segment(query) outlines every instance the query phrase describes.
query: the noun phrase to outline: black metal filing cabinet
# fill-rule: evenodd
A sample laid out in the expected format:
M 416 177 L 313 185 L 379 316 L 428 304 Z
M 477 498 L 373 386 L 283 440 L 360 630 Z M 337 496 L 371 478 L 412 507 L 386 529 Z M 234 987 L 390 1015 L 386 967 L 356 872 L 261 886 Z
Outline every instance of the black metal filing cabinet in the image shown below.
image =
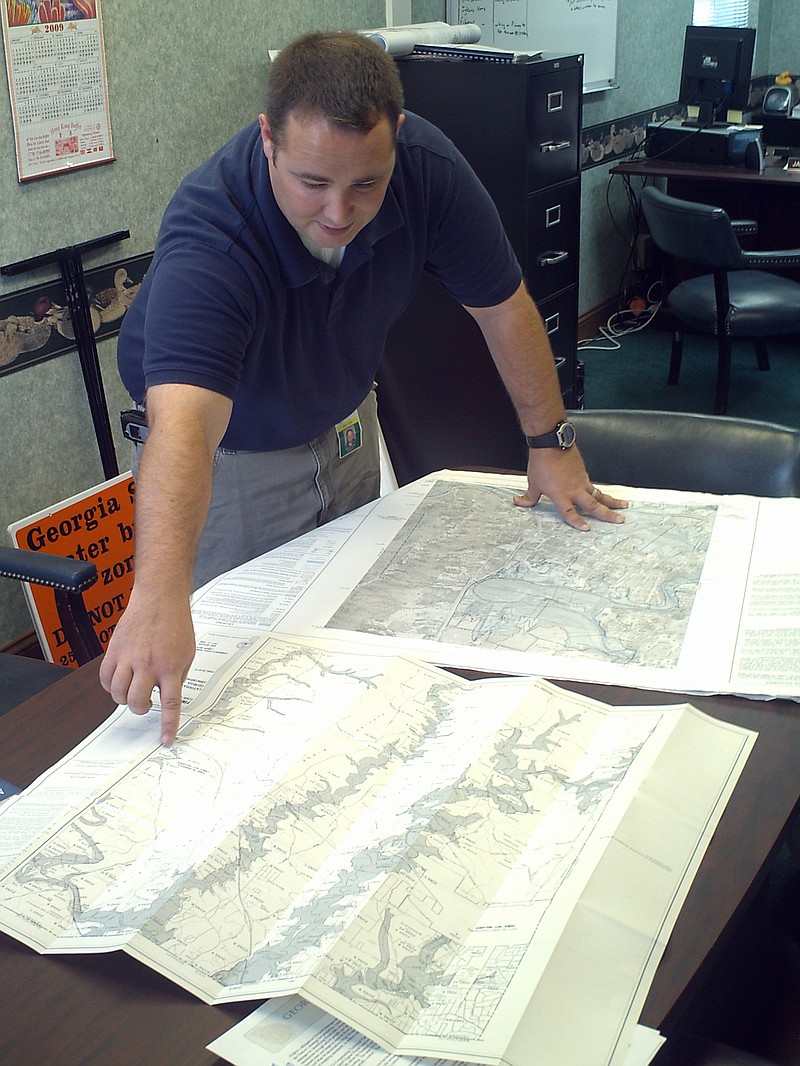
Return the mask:
M 432 121 L 452 140 L 472 166 L 493 199 L 547 329 L 556 358 L 566 407 L 576 406 L 576 368 L 580 194 L 579 158 L 583 57 L 575 54 L 510 63 L 418 56 L 398 60 L 408 109 Z M 438 468 L 483 466 L 524 470 L 528 457 L 516 415 L 474 320 L 426 274 L 410 307 L 391 330 L 377 378 L 380 420 L 399 483 L 403 484 Z

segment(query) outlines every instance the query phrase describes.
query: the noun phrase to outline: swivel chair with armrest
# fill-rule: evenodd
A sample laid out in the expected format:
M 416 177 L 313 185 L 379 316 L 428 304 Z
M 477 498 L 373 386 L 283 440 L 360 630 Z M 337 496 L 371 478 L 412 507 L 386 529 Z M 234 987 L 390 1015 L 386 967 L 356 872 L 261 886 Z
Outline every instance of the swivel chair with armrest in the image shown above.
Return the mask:
M 97 581 L 97 570 L 94 563 L 21 549 L 0 547 L 0 576 L 47 586 L 54 590 L 59 619 L 78 666 L 94 658 L 102 652 L 102 646 L 95 632 L 82 593 Z M 69 672 L 70 668 L 22 656 L 2 654 L 0 658 L 0 715 L 11 709 L 50 685 Z
M 668 308 L 683 327 L 717 337 L 718 363 L 714 412 L 722 415 L 727 410 L 731 367 L 731 345 L 734 337 L 755 341 L 759 370 L 770 370 L 765 338 L 800 334 L 800 284 L 772 273 L 768 270 L 800 266 L 800 249 L 768 251 L 744 251 L 739 243 L 735 228 L 726 212 L 720 208 L 677 199 L 649 186 L 640 193 L 642 210 L 653 241 L 666 255 L 712 269 L 711 273 L 683 281 L 670 290 L 667 297 Z M 668 384 L 678 384 L 683 348 L 683 328 L 674 329 Z
M 743 494 L 767 497 L 800 497 L 800 431 L 768 422 L 699 414 L 637 410 L 582 410 L 569 414 L 576 427 L 578 445 L 590 476 L 600 483 L 726 494 Z

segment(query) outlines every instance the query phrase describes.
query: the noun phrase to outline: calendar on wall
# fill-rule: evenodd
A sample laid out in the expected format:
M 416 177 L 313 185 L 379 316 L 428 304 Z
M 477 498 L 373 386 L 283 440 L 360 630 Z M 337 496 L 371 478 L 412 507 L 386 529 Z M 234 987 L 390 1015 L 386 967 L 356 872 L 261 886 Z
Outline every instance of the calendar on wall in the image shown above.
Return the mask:
M 104 48 L 99 0 L 0 0 L 6 61 L 17 162 L 18 178 L 20 182 L 113 161 Z

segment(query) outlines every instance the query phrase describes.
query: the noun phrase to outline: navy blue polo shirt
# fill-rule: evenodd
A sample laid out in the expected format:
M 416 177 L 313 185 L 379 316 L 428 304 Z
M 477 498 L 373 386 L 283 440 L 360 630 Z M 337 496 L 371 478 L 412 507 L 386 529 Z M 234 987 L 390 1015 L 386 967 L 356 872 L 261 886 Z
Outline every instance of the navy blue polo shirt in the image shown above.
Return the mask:
M 233 400 L 233 412 L 222 446 L 258 451 L 287 448 L 312 440 L 351 413 L 370 390 L 389 328 L 412 299 L 422 271 L 427 268 L 458 301 L 469 306 L 492 306 L 508 298 L 520 284 L 521 272 L 492 202 L 465 160 L 437 128 L 408 112 L 398 135 L 396 165 L 381 209 L 348 246 L 338 271 L 313 257 L 275 203 L 257 121 L 251 124 L 183 181 L 165 212 L 152 265 L 121 326 L 118 348 L 119 372 L 132 397 L 141 404 L 148 386 L 165 383 L 191 383 L 223 394 Z

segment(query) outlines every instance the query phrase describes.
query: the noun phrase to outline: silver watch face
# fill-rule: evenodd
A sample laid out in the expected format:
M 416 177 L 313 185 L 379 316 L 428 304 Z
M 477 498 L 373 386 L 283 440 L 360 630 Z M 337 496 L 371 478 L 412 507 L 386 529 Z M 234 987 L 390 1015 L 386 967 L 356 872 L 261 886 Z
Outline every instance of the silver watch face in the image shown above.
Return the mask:
M 567 421 L 563 421 L 557 426 L 555 431 L 558 442 L 560 448 L 566 450 L 574 445 L 576 438 L 576 432 L 573 423 Z

